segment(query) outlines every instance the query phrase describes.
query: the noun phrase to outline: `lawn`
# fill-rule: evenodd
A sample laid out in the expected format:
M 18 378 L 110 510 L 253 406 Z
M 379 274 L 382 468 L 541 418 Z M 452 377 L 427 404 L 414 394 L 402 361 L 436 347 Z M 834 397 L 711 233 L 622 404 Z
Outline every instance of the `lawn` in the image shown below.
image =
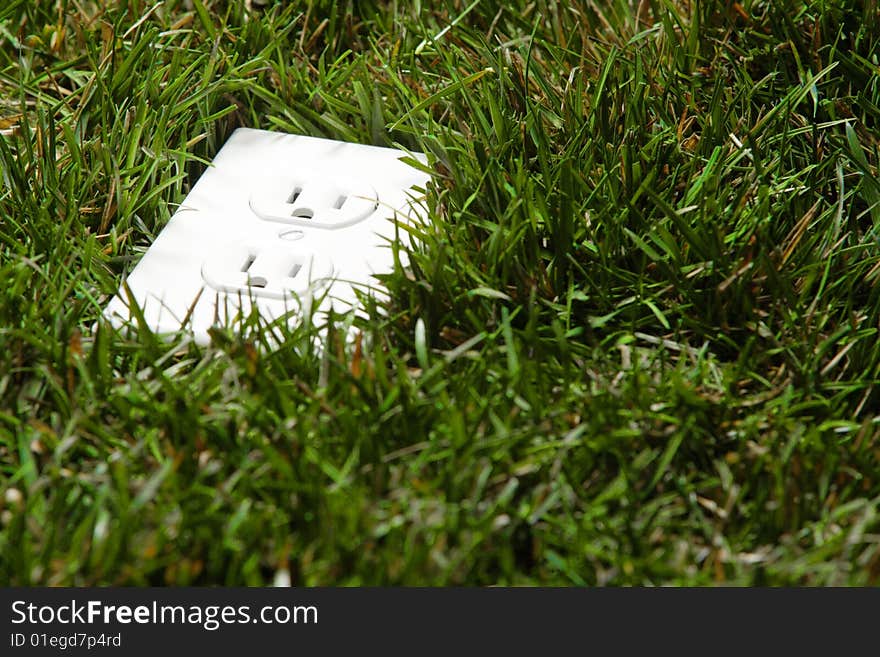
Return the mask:
M 289 581 L 296 585 L 663 585 L 836 585 L 880 583 L 880 67 L 880 15 L 874 0 L 724 2 L 720 0 L 341 2 L 3 0 L 0 17 L 0 585 L 257 585 Z M 233 130 L 240 125 L 420 151 L 430 158 L 429 220 L 400 241 L 411 262 L 385 278 L 391 300 L 366 303 L 366 314 L 285 329 L 244 317 L 241 332 L 218 328 L 209 347 L 196 347 L 186 335 L 121 334 L 99 319 L 103 308 Z

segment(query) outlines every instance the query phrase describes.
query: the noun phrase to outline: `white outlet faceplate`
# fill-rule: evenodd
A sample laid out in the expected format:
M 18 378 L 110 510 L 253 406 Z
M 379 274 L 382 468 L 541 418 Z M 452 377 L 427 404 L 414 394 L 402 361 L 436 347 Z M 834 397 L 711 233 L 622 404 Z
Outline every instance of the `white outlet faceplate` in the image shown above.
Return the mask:
M 408 224 L 424 216 L 423 191 L 430 177 L 400 159 L 408 155 L 425 163 L 423 154 L 294 135 L 242 128 L 236 130 L 125 281 L 151 329 L 162 335 L 188 329 L 199 343 L 207 344 L 209 327 L 226 324 L 256 308 L 269 322 L 287 314 L 293 323 L 316 295 L 323 300 L 318 313 L 330 308 L 342 313 L 357 307 L 355 289 L 380 290 L 375 274 L 390 273 L 394 262 L 390 245 L 399 232 L 395 223 Z M 120 290 L 107 307 L 104 314 L 117 326 L 131 325 L 133 316 L 127 294 Z

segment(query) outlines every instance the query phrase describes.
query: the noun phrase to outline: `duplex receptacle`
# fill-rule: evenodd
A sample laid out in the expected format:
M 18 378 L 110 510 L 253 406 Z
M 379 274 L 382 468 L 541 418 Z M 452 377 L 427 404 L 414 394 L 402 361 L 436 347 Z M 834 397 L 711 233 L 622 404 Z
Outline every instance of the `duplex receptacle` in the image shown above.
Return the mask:
M 232 135 L 126 280 L 132 295 L 117 293 L 104 312 L 118 327 L 130 323 L 134 315 L 129 303 L 136 303 L 151 329 L 161 334 L 189 329 L 200 344 L 209 342 L 208 328 L 255 309 L 269 321 L 283 316 L 298 322 L 295 310 L 310 307 L 313 297 L 321 298 L 318 314 L 332 306 L 340 312 L 358 307 L 356 289 L 371 290 L 380 287 L 374 276 L 390 272 L 395 263 L 389 247 L 399 233 L 397 225 L 421 220 L 426 212 L 421 195 L 429 176 L 402 160 L 407 156 L 425 162 L 424 156 L 392 149 L 242 128 Z

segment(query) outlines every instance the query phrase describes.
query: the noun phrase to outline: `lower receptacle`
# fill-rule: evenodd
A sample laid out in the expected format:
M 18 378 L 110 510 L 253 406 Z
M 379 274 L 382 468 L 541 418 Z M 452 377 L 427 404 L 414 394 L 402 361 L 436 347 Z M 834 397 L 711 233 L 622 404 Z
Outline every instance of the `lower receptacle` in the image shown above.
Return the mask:
M 268 243 L 268 244 L 231 245 L 214 253 L 204 261 L 201 270 L 203 280 L 217 292 L 244 294 L 270 299 L 290 299 L 311 294 L 318 289 L 330 284 L 332 276 L 332 265 L 326 256 L 302 249 Z

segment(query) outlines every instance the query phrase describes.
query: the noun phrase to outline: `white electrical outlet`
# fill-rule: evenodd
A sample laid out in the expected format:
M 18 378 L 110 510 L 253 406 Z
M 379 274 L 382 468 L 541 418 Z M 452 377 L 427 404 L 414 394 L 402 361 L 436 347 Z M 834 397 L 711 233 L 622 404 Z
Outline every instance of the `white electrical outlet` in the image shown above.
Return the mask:
M 394 265 L 390 244 L 397 236 L 396 223 L 410 223 L 425 215 L 421 192 L 430 177 L 401 160 L 406 154 L 425 162 L 423 154 L 244 128 L 236 130 L 125 281 L 150 328 L 161 335 L 188 329 L 199 343 L 208 343 L 208 328 L 230 322 L 254 309 L 270 321 L 288 314 L 291 322 L 310 309 L 316 295 L 323 300 L 317 312 L 325 312 L 331 306 L 342 313 L 356 307 L 356 289 L 378 290 L 374 274 L 389 273 Z M 121 290 L 108 305 L 104 313 L 117 327 L 131 324 L 133 316 L 127 294 Z

